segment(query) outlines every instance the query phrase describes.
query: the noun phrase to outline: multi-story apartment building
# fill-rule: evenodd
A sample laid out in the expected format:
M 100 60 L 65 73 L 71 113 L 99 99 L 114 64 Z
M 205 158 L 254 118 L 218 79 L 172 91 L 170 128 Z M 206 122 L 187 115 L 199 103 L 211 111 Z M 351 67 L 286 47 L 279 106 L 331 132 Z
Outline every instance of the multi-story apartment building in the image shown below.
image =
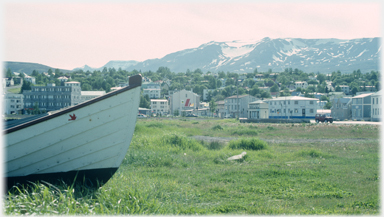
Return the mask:
M 177 92 L 170 91 L 169 97 L 170 105 L 170 111 L 172 115 L 176 113 L 174 112 L 178 109 L 180 116 L 183 111 L 189 113 L 193 112 L 198 110 L 200 102 L 200 97 L 198 94 L 191 92 L 193 91 L 188 91 L 184 89 L 185 90 L 175 91 Z
M 352 98 L 352 119 L 355 120 L 370 120 L 371 118 L 371 110 L 372 104 L 371 97 L 373 93 L 366 93 L 368 94 L 363 94 L 353 97 Z
M 161 89 L 160 88 L 158 89 L 143 89 L 143 96 L 148 95 L 149 98 L 152 99 L 156 99 L 160 98 Z
M 241 95 L 239 96 L 235 95 L 233 96 L 232 96 L 225 98 L 224 102 L 225 104 L 226 112 L 225 116 L 227 115 L 231 115 L 231 117 L 247 118 L 248 114 L 248 104 L 257 100 L 257 98 L 253 96 L 249 95 Z
M 161 114 L 162 116 L 165 115 L 169 114 L 169 109 L 168 100 L 166 99 L 151 99 L 151 113 L 156 114 Z
M 272 99 L 263 100 L 269 104 L 269 118 L 286 119 L 291 118 L 310 119 L 314 119 L 317 111 L 317 103 L 318 99 L 314 98 L 310 98 L 297 96 L 288 96 L 284 97 L 280 97 Z
M 47 86 L 33 86 L 30 91 L 23 91 L 24 99 L 24 107 L 28 109 L 33 109 L 36 103 L 40 110 L 50 111 L 57 110 L 66 107 L 76 105 L 81 102 L 81 91 L 80 82 L 72 81 L 70 82 L 65 82 L 64 86 L 55 86 L 55 84 L 47 84 Z
M 381 98 L 383 91 L 381 90 L 371 95 L 371 110 L 372 108 L 371 115 L 371 121 L 381 121 L 382 109 L 382 103 Z
M 4 95 L 4 105 L 5 103 L 4 112 L 6 114 L 21 114 L 23 109 L 24 109 L 23 98 L 24 98 L 23 94 L 8 93 Z

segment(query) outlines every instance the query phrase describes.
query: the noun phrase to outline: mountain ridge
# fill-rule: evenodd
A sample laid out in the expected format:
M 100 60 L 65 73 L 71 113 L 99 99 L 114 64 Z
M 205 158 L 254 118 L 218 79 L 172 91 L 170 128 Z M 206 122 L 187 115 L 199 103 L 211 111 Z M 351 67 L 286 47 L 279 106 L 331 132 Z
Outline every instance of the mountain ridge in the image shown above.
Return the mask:
M 243 73 L 252 72 L 256 69 L 261 72 L 272 70 L 274 72 L 278 72 L 283 71 L 287 68 L 297 68 L 306 72 L 313 72 L 328 73 L 339 70 L 344 73 L 350 73 L 354 70 L 359 69 L 364 72 L 375 71 L 379 71 L 379 65 L 381 46 L 379 37 L 371 38 L 343 39 L 332 38 L 320 39 L 286 38 L 279 38 L 273 39 L 266 37 L 260 40 L 248 40 L 250 41 L 237 40 L 220 42 L 212 41 L 201 45 L 195 48 L 190 48 L 178 51 L 168 54 L 161 58 L 149 59 L 141 62 L 132 60 L 112 60 L 103 66 L 98 68 L 93 68 L 86 65 L 68 71 L 80 70 L 87 71 L 101 70 L 104 68 L 111 68 L 127 70 L 150 71 L 155 71 L 160 67 L 168 67 L 171 71 L 178 72 L 185 72 L 188 70 L 194 70 L 198 68 L 205 72 L 218 72 L 218 71 Z

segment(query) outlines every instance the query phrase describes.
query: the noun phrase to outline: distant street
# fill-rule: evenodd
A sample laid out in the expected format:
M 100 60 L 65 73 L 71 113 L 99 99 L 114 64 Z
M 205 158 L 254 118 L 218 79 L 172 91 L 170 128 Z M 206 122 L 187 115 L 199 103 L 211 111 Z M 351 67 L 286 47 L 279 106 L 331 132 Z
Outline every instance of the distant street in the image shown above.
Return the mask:
M 362 121 L 333 121 L 332 125 L 333 124 L 358 124 L 362 125 L 360 124 L 371 125 L 382 125 L 382 123 L 380 122 L 363 121 Z M 316 123 L 315 120 L 310 120 L 310 123 Z M 323 123 L 318 123 L 321 124 Z

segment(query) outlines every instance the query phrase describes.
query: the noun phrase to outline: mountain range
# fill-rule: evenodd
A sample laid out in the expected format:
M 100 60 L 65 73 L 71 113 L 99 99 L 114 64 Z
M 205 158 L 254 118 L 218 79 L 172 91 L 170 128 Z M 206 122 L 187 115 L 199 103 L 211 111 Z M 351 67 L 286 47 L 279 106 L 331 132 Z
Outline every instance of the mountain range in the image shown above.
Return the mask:
M 140 62 L 131 60 L 127 61 L 111 61 L 99 68 L 92 68 L 86 65 L 72 70 L 88 71 L 101 70 L 105 67 L 131 71 L 135 69 L 140 71 L 155 71 L 162 66 L 167 67 L 174 72 L 185 72 L 189 69 L 190 70 L 200 69 L 204 72 L 218 72 L 218 71 L 243 73 L 244 72 L 253 72 L 256 68 L 258 72 L 265 72 L 269 70 L 276 72 L 284 71 L 286 68 L 299 69 L 307 73 L 312 72 L 329 73 L 340 70 L 343 73 L 350 73 L 355 70 L 360 69 L 362 72 L 379 71 L 380 55 L 381 47 L 380 38 L 340 39 L 306 39 L 296 38 L 272 39 L 267 37 L 260 40 L 250 41 L 211 42 L 203 44 L 196 48 L 187 49 L 169 54 L 159 59 L 150 59 Z

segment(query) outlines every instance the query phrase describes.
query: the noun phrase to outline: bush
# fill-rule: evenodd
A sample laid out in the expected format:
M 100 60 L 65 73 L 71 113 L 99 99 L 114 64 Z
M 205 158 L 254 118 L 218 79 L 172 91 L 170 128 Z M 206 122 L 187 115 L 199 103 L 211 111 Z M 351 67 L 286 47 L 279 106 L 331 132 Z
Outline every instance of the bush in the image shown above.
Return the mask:
M 267 147 L 268 147 L 266 142 L 258 139 L 252 138 L 248 139 L 234 140 L 231 140 L 229 144 L 229 148 L 234 149 L 255 150 L 260 150 L 267 149 Z
M 219 125 L 215 125 L 215 126 L 211 128 L 214 130 L 223 130 L 223 128 Z
M 170 145 L 174 147 L 177 147 L 183 150 L 189 149 L 194 151 L 198 151 L 203 149 L 203 145 L 194 139 L 189 138 L 183 135 L 173 134 L 163 136 L 160 140 L 160 145 L 167 146 L 165 145 Z
M 257 136 L 258 134 L 258 132 L 254 130 L 250 129 L 238 129 L 240 130 L 236 130 L 232 132 L 232 135 L 237 135 L 241 136 L 244 135 L 253 136 Z

